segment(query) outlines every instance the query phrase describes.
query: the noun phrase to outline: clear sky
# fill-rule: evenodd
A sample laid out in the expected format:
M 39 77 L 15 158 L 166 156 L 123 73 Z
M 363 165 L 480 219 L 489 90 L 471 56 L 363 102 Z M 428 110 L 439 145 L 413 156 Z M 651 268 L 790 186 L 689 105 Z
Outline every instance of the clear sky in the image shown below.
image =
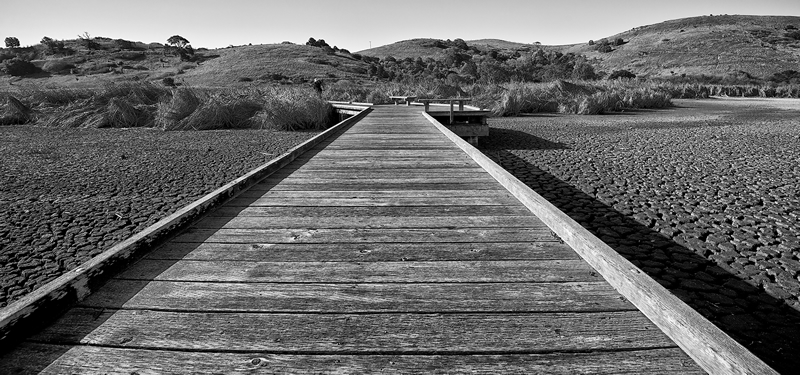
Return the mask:
M 675 0 L 665 1 L 643 0 L 457 0 L 343 0 L 333 1 L 311 0 L 221 0 L 2 0 L 0 7 L 0 38 L 16 36 L 23 46 L 38 43 L 43 36 L 59 39 L 74 39 L 85 31 L 92 35 L 146 42 L 165 42 L 168 37 L 177 34 L 189 40 L 194 47 L 218 48 L 230 45 L 279 43 L 283 41 L 302 43 L 313 37 L 354 52 L 412 38 L 462 39 L 467 40 L 493 38 L 524 43 L 540 42 L 547 45 L 582 43 L 591 39 L 599 39 L 637 27 L 679 18 L 713 14 L 775 15 L 800 16 L 800 0 Z

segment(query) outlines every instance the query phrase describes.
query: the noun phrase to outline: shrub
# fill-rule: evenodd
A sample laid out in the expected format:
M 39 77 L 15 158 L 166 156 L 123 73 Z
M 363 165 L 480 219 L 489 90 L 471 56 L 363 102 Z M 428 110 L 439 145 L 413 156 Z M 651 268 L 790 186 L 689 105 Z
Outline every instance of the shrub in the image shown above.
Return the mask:
M 800 40 L 800 30 L 793 30 L 795 31 L 788 32 L 786 35 L 786 37 L 791 38 L 796 40 Z
M 162 83 L 163 85 L 168 87 L 172 87 L 176 86 L 174 78 L 170 77 L 166 77 L 162 79 Z
M 49 73 L 56 74 L 66 74 L 70 73 L 71 69 L 76 68 L 75 65 L 63 60 L 49 60 L 43 65 L 42 70 L 43 70 Z
M 237 79 L 239 80 L 237 81 L 242 82 L 252 82 L 253 80 L 252 78 L 246 77 L 241 77 Z
M 5 73 L 12 76 L 23 76 L 39 72 L 39 69 L 35 65 L 28 61 L 16 57 L 9 60 L 4 61 L 0 69 Z
M 612 80 L 622 78 L 629 79 L 636 78 L 636 75 L 627 70 L 618 70 L 614 71 L 609 75 L 608 80 Z
M 613 51 L 613 48 L 608 44 L 603 44 L 598 46 L 597 51 L 603 53 L 608 53 Z

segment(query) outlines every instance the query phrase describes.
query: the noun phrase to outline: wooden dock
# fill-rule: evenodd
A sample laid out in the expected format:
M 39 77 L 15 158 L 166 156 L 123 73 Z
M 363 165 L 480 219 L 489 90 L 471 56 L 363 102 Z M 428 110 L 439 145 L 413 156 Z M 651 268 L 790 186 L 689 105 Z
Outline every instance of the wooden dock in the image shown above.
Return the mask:
M 705 373 L 686 353 L 483 168 L 422 116 L 420 107 L 381 106 L 340 135 L 326 141 L 208 215 L 116 277 L 49 326 L 31 336 L 0 359 L 0 373 L 241 373 L 251 371 L 270 373 L 660 373 Z

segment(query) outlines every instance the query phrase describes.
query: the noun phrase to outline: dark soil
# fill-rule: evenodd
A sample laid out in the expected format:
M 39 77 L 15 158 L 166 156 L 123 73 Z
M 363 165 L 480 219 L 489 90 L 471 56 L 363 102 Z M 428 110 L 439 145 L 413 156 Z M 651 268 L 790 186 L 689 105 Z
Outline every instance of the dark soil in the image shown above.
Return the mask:
M 265 130 L 231 130 L 192 132 L 166 132 L 150 129 L 61 129 L 25 126 L 0 126 L 0 307 L 4 306 L 181 208 L 275 157 L 316 134 L 308 132 L 281 132 Z
M 789 373 L 800 365 L 800 300 L 800 131 L 799 113 L 800 101 L 778 103 L 783 109 L 771 107 L 766 101 L 719 100 L 676 101 L 678 108 L 603 116 L 539 116 L 491 119 L 491 136 L 481 140 L 484 152 L 683 300 L 780 371 Z

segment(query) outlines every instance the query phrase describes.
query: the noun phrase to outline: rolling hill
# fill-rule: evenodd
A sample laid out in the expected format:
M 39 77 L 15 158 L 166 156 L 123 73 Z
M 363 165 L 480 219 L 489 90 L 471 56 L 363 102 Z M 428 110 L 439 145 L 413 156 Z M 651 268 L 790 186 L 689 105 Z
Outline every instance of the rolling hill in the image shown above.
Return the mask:
M 541 50 L 585 55 L 597 71 L 609 72 L 624 69 L 639 75 L 658 77 L 688 75 L 737 76 L 766 78 L 772 74 L 788 70 L 800 71 L 800 16 L 730 16 L 724 15 L 685 18 L 639 27 L 610 36 L 599 36 L 591 46 L 588 40 L 570 45 L 552 46 L 529 44 L 493 39 L 443 41 L 435 39 L 411 39 L 350 54 L 305 45 L 281 44 L 238 46 L 212 50 L 199 50 L 191 62 L 185 61 L 158 43 L 129 42 L 107 38 L 95 38 L 100 47 L 90 50 L 83 47 L 80 40 L 64 41 L 73 54 L 39 54 L 32 62 L 46 72 L 20 78 L 0 74 L 0 89 L 16 86 L 65 87 L 97 86 L 109 81 L 160 81 L 168 77 L 178 83 L 202 86 L 245 86 L 265 84 L 306 82 L 314 78 L 359 81 L 372 79 L 369 71 L 376 65 L 364 60 L 394 56 L 397 60 L 423 58 L 442 59 L 449 47 L 459 46 L 462 53 L 475 54 L 494 50 L 507 55 L 529 55 Z M 0 60 L 11 58 L 12 54 L 34 55 L 45 47 L 38 45 L 14 50 L 0 48 Z M 604 40 L 609 42 L 604 53 L 598 50 Z M 47 70 L 54 66 L 62 66 L 61 71 Z
M 490 39 L 467 41 L 468 45 L 484 50 L 491 49 L 502 51 L 532 51 L 538 48 L 585 55 L 597 65 L 599 70 L 610 71 L 625 69 L 639 75 L 666 76 L 685 74 L 690 75 L 724 75 L 742 72 L 761 77 L 787 70 L 800 70 L 800 35 L 796 33 L 800 26 L 800 17 L 788 16 L 730 16 L 725 15 L 684 18 L 636 28 L 610 36 L 598 36 L 593 46 L 587 41 L 577 44 L 557 46 L 543 46 Z M 364 55 L 382 57 L 391 55 L 396 58 L 436 56 L 442 56 L 445 50 L 437 47 L 433 39 L 413 39 L 358 52 Z M 604 53 L 596 51 L 601 40 L 613 41 L 620 37 L 625 43 L 614 47 L 612 51 Z

